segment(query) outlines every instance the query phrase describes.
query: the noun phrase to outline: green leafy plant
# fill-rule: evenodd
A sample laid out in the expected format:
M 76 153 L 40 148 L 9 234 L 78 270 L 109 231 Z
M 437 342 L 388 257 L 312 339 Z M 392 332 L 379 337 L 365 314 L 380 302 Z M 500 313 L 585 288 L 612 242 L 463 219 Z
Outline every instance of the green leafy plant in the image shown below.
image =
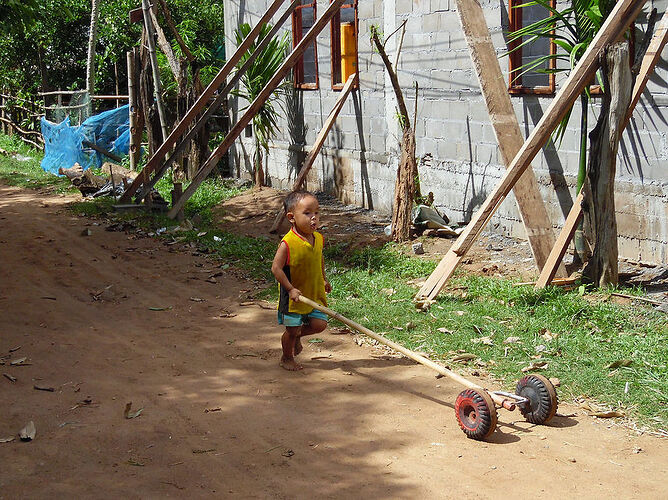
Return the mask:
M 288 33 L 280 37 L 273 38 L 269 43 L 255 59 L 241 78 L 239 89 L 232 92 L 250 103 L 262 92 L 285 59 L 289 45 Z M 262 105 L 252 121 L 255 140 L 255 149 L 253 161 L 253 172 L 256 186 L 264 185 L 264 176 L 262 162 L 262 152 L 269 153 L 269 142 L 275 135 L 278 129 L 279 109 L 283 109 L 283 102 L 280 98 L 285 95 L 287 82 L 278 87 Z M 257 48 L 259 44 L 271 31 L 271 25 L 266 24 L 261 27 L 259 36 L 242 57 L 236 67 L 242 67 Z M 235 45 L 239 46 L 251 31 L 251 26 L 247 23 L 243 23 L 235 31 Z

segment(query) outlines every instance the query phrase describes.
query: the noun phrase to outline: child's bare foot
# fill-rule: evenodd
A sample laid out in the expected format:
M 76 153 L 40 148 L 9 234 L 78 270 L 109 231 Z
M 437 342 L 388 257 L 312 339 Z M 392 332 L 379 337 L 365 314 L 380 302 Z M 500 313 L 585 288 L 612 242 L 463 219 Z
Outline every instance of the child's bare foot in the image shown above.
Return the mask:
M 301 337 L 297 337 L 296 340 L 294 350 L 294 354 L 295 356 L 300 354 L 302 352 L 303 348 L 300 338 Z
M 284 356 L 282 356 L 280 362 L 280 366 L 289 371 L 298 371 L 303 369 L 303 366 L 298 363 L 294 359 L 289 359 Z

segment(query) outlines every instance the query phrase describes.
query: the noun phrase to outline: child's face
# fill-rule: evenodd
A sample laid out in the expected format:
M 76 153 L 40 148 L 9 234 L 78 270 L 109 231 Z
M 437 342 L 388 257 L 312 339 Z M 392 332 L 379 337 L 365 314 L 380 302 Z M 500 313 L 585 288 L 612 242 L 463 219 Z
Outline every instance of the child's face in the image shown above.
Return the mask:
M 306 196 L 299 201 L 292 212 L 288 212 L 288 217 L 290 221 L 300 234 L 310 235 L 311 234 L 318 229 L 320 213 L 318 200 L 312 196 Z

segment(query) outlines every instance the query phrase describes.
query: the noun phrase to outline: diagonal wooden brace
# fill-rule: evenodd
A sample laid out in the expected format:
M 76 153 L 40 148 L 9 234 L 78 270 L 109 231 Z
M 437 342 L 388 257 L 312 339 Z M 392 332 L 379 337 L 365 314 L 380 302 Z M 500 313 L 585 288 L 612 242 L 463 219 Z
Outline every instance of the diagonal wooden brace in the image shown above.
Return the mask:
M 183 196 L 173 204 L 172 208 L 167 215 L 173 219 L 179 211 L 213 169 L 220 159 L 228 150 L 244 129 L 261 108 L 264 103 L 288 72 L 296 63 L 310 44 L 339 10 L 345 0 L 333 0 L 327 9 L 301 40 L 274 75 L 267 85 L 250 105 L 245 113 L 228 133 L 220 144 L 212 153 L 208 160 L 199 170 L 188 187 L 184 191 Z
M 120 199 L 120 203 L 128 203 L 140 185 L 149 183 L 149 177 L 156 169 L 160 162 L 164 158 L 175 143 L 186 131 L 190 123 L 196 119 L 197 115 L 207 104 L 209 100 L 224 81 L 257 37 L 263 25 L 267 23 L 285 0 L 275 0 L 232 56 L 228 60 L 197 100 L 149 160 L 140 174 L 124 193 Z
M 417 294 L 418 300 L 425 298 L 432 299 L 436 297 L 456 268 L 458 263 L 457 259 L 466 253 L 498 207 L 548 139 L 553 130 L 584 88 L 590 82 L 599 66 L 599 58 L 606 46 L 619 38 L 642 9 L 646 0 L 620 0 L 616 5 L 565 83 L 515 157 L 500 181 L 476 213 L 464 231 L 459 237 Z

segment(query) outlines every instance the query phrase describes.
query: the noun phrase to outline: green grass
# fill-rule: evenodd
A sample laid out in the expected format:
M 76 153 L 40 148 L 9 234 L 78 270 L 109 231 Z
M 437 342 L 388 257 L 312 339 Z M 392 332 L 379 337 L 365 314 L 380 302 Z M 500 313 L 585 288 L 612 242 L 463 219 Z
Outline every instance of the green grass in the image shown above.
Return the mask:
M 557 377 L 561 380 L 560 396 L 569 400 L 585 397 L 617 409 L 622 409 L 651 426 L 668 426 L 668 316 L 643 305 L 624 306 L 610 302 L 606 292 L 582 294 L 583 290 L 566 291 L 554 288 L 536 291 L 531 287 L 517 286 L 509 280 L 458 275 L 441 294 L 429 312 L 418 311 L 411 302 L 417 289 L 406 284 L 407 280 L 428 275 L 435 264 L 400 254 L 391 244 L 381 249 L 368 249 L 354 255 L 344 263 L 329 262 L 329 277 L 334 288 L 330 305 L 340 313 L 414 350 L 424 351 L 452 366 L 451 359 L 461 352 L 476 354 L 477 358 L 471 365 L 485 370 L 502 380 L 506 389 L 514 389 L 514 384 L 522 375 L 521 369 L 533 362 L 547 362 L 547 368 L 538 372 L 550 377 Z M 488 338 L 492 345 L 473 342 L 478 338 Z M 510 337 L 518 337 L 513 343 L 503 343 Z M 622 361 L 629 366 L 609 367 Z
M 0 180 L 5 184 L 30 189 L 38 189 L 51 188 L 59 194 L 73 190 L 69 180 L 46 172 L 41 168 L 40 163 L 43 157 L 43 153 L 31 148 L 16 137 L 12 137 L 0 134 L 0 149 L 7 151 L 9 155 L 0 154 Z M 25 161 L 20 161 L 12 155 L 17 154 L 30 159 Z

